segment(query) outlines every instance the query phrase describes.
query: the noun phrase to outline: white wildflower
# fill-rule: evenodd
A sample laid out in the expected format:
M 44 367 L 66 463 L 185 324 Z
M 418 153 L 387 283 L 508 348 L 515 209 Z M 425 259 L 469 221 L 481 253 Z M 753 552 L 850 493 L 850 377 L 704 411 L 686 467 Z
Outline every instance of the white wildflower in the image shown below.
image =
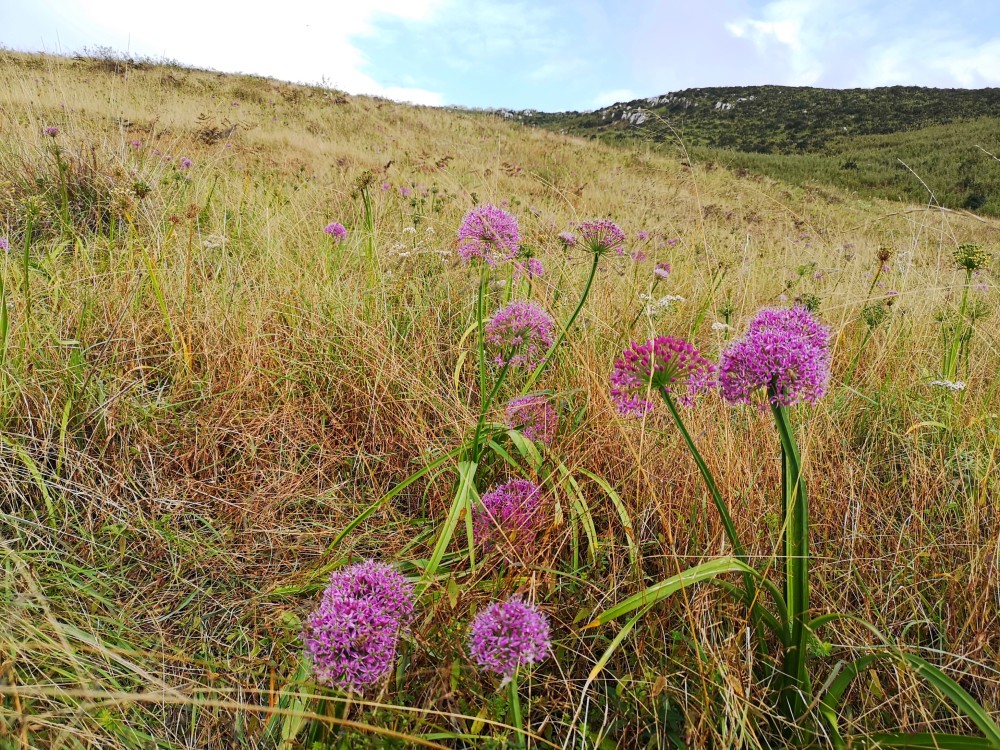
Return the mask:
M 933 381 L 930 383 L 931 387 L 937 387 L 946 389 L 955 392 L 966 390 L 966 383 L 963 381 L 951 381 L 942 379 Z

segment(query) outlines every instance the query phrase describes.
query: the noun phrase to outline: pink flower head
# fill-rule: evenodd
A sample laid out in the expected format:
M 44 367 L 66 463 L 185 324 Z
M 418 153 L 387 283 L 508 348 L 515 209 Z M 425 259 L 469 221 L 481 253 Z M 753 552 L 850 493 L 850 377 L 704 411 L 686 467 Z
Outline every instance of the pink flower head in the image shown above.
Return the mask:
M 648 398 L 660 389 L 675 396 L 676 400 L 686 405 L 692 405 L 694 396 L 709 389 L 715 385 L 714 377 L 715 367 L 686 340 L 662 336 L 640 344 L 634 342 L 615 363 L 610 379 L 611 387 L 610 395 L 620 414 L 627 416 L 642 416 L 653 408 L 654 402 Z M 683 392 L 675 393 L 674 386 L 681 383 L 685 386 Z
M 566 248 L 574 247 L 577 243 L 577 237 L 573 233 L 566 231 L 558 233 L 558 238 Z
M 359 691 L 384 679 L 391 669 L 400 632 L 406 628 L 413 611 L 413 585 L 390 566 L 367 561 L 334 572 L 317 609 L 308 617 L 301 637 L 307 654 L 311 658 L 314 674 L 319 681 L 338 688 Z
M 522 261 L 514 261 L 514 272 L 515 278 L 519 278 L 523 277 L 530 279 L 542 276 L 544 273 L 544 267 L 541 261 L 533 256 Z
M 48 126 L 44 128 L 44 133 L 48 136 L 54 138 L 58 136 L 60 132 L 59 128 L 55 126 Z
M 493 267 L 499 262 L 511 260 L 518 252 L 520 238 L 517 219 L 501 208 L 488 204 L 475 207 L 466 214 L 458 230 L 459 254 L 464 260 L 481 259 Z
M 604 254 L 613 250 L 619 257 L 625 253 L 625 234 L 616 224 L 606 219 L 599 219 L 581 223 L 579 228 L 581 242 L 587 250 L 595 254 Z
M 639 230 L 636 234 L 637 239 L 642 242 L 648 241 L 650 235 L 648 231 L 644 230 Z
M 381 187 L 381 190 L 386 191 L 387 191 L 391 188 L 391 184 L 388 182 L 383 182 L 380 187 Z
M 0 251 L 9 252 L 10 250 L 10 245 L 8 239 L 5 237 L 0 237 Z
M 189 169 L 193 164 L 193 163 L 190 159 L 186 157 L 182 157 L 179 161 L 179 165 L 180 169 L 185 170 Z
M 513 367 L 534 367 L 541 363 L 548 349 L 553 343 L 554 322 L 546 312 L 533 303 L 522 301 L 514 301 L 495 313 L 485 326 L 485 342 L 489 348 L 496 351 L 495 360 L 499 365 Z
M 812 403 L 825 394 L 830 374 L 829 331 L 804 307 L 798 306 L 787 309 L 763 309 L 753 319 L 746 334 L 723 351 L 720 362 L 720 386 L 723 397 L 731 403 L 749 403 L 754 392 L 764 388 L 768 401 L 776 405 L 791 406 L 803 400 Z
M 481 668 L 504 676 L 505 682 L 513 678 L 520 667 L 535 664 L 550 655 L 551 649 L 550 627 L 547 618 L 535 605 L 527 603 L 518 598 L 512 598 L 505 602 L 494 602 L 474 618 L 470 629 L 469 650 L 472 657 Z
M 672 238 L 668 239 L 666 244 L 670 247 L 674 247 L 678 245 L 680 242 L 680 238 Z
M 505 423 L 509 428 L 521 430 L 525 437 L 547 444 L 553 440 L 557 426 L 558 417 L 555 409 L 543 395 L 527 395 L 510 400 L 505 408 Z
M 671 264 L 666 262 L 661 262 L 656 264 L 653 272 L 656 277 L 664 280 L 668 278 L 671 272 Z
M 411 197 L 412 193 L 412 189 L 402 185 L 399 189 L 400 195 L 405 198 Z
M 341 224 L 337 222 L 331 222 L 325 226 L 323 231 L 333 239 L 337 243 L 343 242 L 346 238 L 347 234 L 346 228 Z
M 130 140 L 130 145 L 133 149 L 137 150 L 141 149 L 142 145 L 141 141 L 137 140 L 132 140 L 131 142 Z
M 515 537 L 522 540 L 525 535 L 534 532 L 538 525 L 540 504 L 540 488 L 533 482 L 526 480 L 514 480 L 495 487 L 481 496 L 481 504 L 474 509 L 473 514 L 474 540 L 479 544 L 484 544 L 489 547 L 491 540 Z

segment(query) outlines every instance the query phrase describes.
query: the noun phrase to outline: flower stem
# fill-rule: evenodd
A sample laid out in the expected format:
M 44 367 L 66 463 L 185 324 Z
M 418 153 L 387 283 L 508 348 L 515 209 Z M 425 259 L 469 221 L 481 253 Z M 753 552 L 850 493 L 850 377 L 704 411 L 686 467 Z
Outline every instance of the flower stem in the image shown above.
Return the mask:
M 599 264 L 600 254 L 594 253 L 593 260 L 590 272 L 579 302 L 576 308 L 543 359 L 521 389 L 521 395 L 527 394 L 550 361 L 554 353 L 573 325 L 588 297 Z
M 515 746 L 519 748 L 525 748 L 525 737 L 523 723 L 523 719 L 519 697 L 517 677 L 516 673 L 511 679 L 509 684 L 510 696 L 510 705 L 513 716 L 513 725 L 517 728 L 517 733 L 514 739 Z

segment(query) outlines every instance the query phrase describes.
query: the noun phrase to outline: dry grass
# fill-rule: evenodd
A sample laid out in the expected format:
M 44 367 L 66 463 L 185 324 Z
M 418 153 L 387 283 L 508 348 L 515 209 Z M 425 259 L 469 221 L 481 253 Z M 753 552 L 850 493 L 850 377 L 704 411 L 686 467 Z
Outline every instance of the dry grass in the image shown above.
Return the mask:
M 645 150 L 621 150 L 519 127 L 486 115 L 419 108 L 257 79 L 155 66 L 116 73 L 91 62 L 0 53 L 0 231 L 14 249 L 0 260 L 10 319 L 0 383 L 0 576 L 0 747 L 273 747 L 305 711 L 329 715 L 328 698 L 297 703 L 281 692 L 296 679 L 299 623 L 331 567 L 362 556 L 397 562 L 416 575 L 451 496 L 453 474 L 414 484 L 333 550 L 336 532 L 429 457 L 456 446 L 476 421 L 477 387 L 471 360 L 455 376 L 473 314 L 477 279 L 449 253 L 460 216 L 477 201 L 509 202 L 548 270 L 530 294 L 564 320 L 576 302 L 589 260 L 561 250 L 555 233 L 591 216 L 610 216 L 631 232 L 650 230 L 644 262 L 609 259 L 545 386 L 558 395 L 564 427 L 552 451 L 570 470 L 589 469 L 616 487 L 633 521 L 647 583 L 721 551 L 723 535 L 681 441 L 663 416 L 639 425 L 612 417 L 605 379 L 650 282 L 653 261 L 671 261 L 675 273 L 656 289 L 687 300 L 657 322 L 641 318 L 636 330 L 687 335 L 714 356 L 726 336 L 709 327 L 729 310 L 734 329 L 781 295 L 815 294 L 836 336 L 835 389 L 817 408 L 797 414 L 811 483 L 816 612 L 849 610 L 948 671 L 995 715 L 1000 708 L 1000 524 L 997 519 L 997 334 L 993 317 L 978 323 L 964 379 L 969 389 L 954 399 L 929 388 L 944 353 L 940 314 L 955 310 L 964 277 L 952 267 L 951 250 L 959 242 L 997 243 L 996 222 L 747 178 Z M 617 512 L 596 486 L 584 484 L 601 544 L 594 550 L 556 523 L 524 566 L 489 565 L 430 588 L 398 673 L 370 705 L 353 704 L 350 719 L 450 746 L 484 746 L 457 736 L 492 731 L 475 719 L 504 717 L 494 683 L 478 674 L 462 652 L 470 609 L 504 592 L 531 590 L 552 617 L 560 652 L 532 677 L 529 724 L 555 746 L 757 747 L 750 725 L 765 710 L 752 682 L 742 614 L 705 587 L 655 609 L 584 697 L 583 681 L 616 630 L 579 630 L 589 614 L 639 589 Z M 752 556 L 773 557 L 780 467 L 777 442 L 761 416 L 711 401 L 689 416 Z M 851 727 L 963 728 L 953 711 L 904 672 L 886 669 L 853 694 Z M 354 183 L 365 169 L 393 187 L 376 191 L 375 266 L 366 259 Z M 861 320 L 881 245 L 895 252 L 872 297 L 899 290 L 889 318 L 867 341 Z M 826 633 L 834 649 L 821 674 L 873 637 L 846 624 Z M 349 241 L 336 249 L 320 230 L 331 219 L 348 225 Z M 975 299 L 985 309 L 997 305 L 996 281 L 987 271 Z M 27 274 L 21 257 L 29 224 L 33 236 Z

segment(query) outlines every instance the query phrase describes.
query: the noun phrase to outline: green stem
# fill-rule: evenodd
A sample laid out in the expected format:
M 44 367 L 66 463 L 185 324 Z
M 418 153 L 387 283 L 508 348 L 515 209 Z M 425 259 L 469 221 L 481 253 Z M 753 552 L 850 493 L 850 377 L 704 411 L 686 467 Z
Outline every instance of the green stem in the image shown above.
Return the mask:
M 516 673 L 511 679 L 509 684 L 510 696 L 510 705 L 513 716 L 513 725 L 517 728 L 517 733 L 515 737 L 515 745 L 519 748 L 525 748 L 525 737 L 522 712 L 519 697 L 517 677 Z
M 477 339 L 480 394 L 486 393 L 486 366 L 484 332 L 485 302 L 485 295 L 489 277 L 489 266 L 484 263 L 482 267 L 478 292 L 476 315 L 477 315 Z
M 599 264 L 600 255 L 596 252 L 593 256 L 593 261 L 589 275 L 578 305 L 570 317 L 566 325 L 561 331 L 556 340 L 550 348 L 543 359 L 522 388 L 521 395 L 526 394 L 532 387 L 551 360 L 554 353 L 572 327 L 587 299 Z
M 806 488 L 801 469 L 801 460 L 790 423 L 787 409 L 771 400 L 775 394 L 768 392 L 769 400 L 782 445 L 783 545 L 783 560 L 785 572 L 785 597 L 790 634 L 789 645 L 785 652 L 783 670 L 786 678 L 781 704 L 790 719 L 797 720 L 802 716 L 811 700 L 808 676 L 806 669 L 807 653 L 809 598 L 808 503 Z
M 659 389 L 660 394 L 665 402 L 704 480 L 723 523 L 726 535 L 736 555 L 741 562 L 748 563 L 747 558 L 724 500 L 707 466 L 685 426 L 669 392 L 665 389 Z

